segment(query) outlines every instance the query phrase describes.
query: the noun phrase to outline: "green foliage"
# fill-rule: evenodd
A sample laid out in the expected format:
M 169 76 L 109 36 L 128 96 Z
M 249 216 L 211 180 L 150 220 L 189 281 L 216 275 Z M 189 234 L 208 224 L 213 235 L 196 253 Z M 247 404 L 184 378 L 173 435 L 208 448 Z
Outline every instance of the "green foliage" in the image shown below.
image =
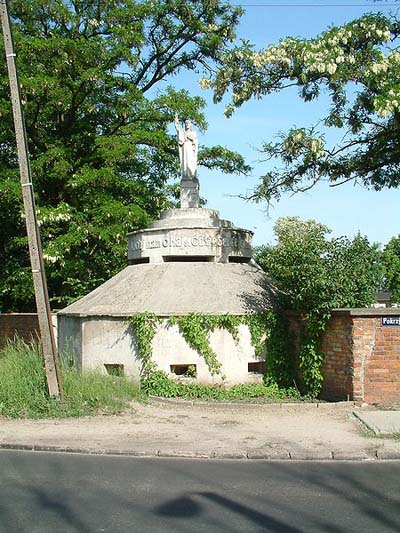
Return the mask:
M 400 59 L 399 45 L 400 25 L 397 17 L 377 14 L 368 14 L 342 26 L 330 28 L 315 38 L 288 37 L 262 50 L 257 50 L 249 42 L 243 42 L 225 55 L 223 65 L 212 80 L 203 80 L 203 87 L 213 87 L 215 101 L 221 101 L 226 92 L 231 91 L 232 102 L 227 109 L 227 116 L 251 98 L 258 98 L 295 86 L 301 99 L 305 102 L 315 100 L 322 92 L 330 98 L 330 106 L 323 120 L 319 120 L 318 126 L 309 128 L 295 127 L 280 135 L 275 142 L 264 144 L 262 150 L 267 161 L 280 161 L 279 166 L 270 169 L 250 197 L 255 200 L 278 200 L 283 193 L 307 190 L 321 180 L 327 180 L 336 185 L 350 180 L 376 190 L 399 186 L 400 154 Z M 343 128 L 342 140 L 335 146 L 330 146 L 325 139 L 325 131 L 329 128 Z
M 295 376 L 295 363 L 292 352 L 291 337 L 287 320 L 279 313 L 269 312 L 267 318 L 268 324 L 268 334 L 266 340 L 265 347 L 267 358 L 265 381 L 268 383 L 276 383 L 279 387 L 288 388 L 292 386 Z
M 147 394 L 152 396 L 171 397 L 178 397 L 194 399 L 215 400 L 241 400 L 255 398 L 263 398 L 273 400 L 299 399 L 300 395 L 296 389 L 292 388 L 285 389 L 279 388 L 277 384 L 272 383 L 267 385 L 257 384 L 248 384 L 236 385 L 230 388 L 225 388 L 221 386 L 209 386 L 196 383 L 184 383 L 177 381 L 170 380 L 164 372 L 160 371 L 155 371 L 146 378 L 142 384 L 142 390 Z
M 252 345 L 253 346 L 257 357 L 266 356 L 266 368 L 265 381 L 268 383 L 275 383 L 282 387 L 290 387 L 294 378 L 294 365 L 291 357 L 290 336 L 287 322 L 281 314 L 276 312 L 267 312 L 248 315 L 242 317 L 242 321 L 248 326 L 250 332 Z
M 385 247 L 382 256 L 385 269 L 385 285 L 388 290 L 390 290 L 392 297 L 392 302 L 396 303 L 400 303 L 400 234 L 399 236 L 393 237 Z
M 196 351 L 203 357 L 212 375 L 221 374 L 221 366 L 216 354 L 210 346 L 209 334 L 217 328 L 228 331 L 237 342 L 240 324 L 246 324 L 250 330 L 252 344 L 257 358 L 267 355 L 267 365 L 265 379 L 270 384 L 274 383 L 281 387 L 290 387 L 294 377 L 293 362 L 290 358 L 290 338 L 286 320 L 273 312 L 241 316 L 193 314 L 171 317 L 166 321 L 169 326 L 176 325 L 189 346 Z M 131 318 L 130 322 L 133 326 L 140 356 L 143 363 L 143 371 L 144 380 L 148 380 L 156 370 L 151 358 L 152 350 L 152 341 L 156 332 L 157 325 L 160 321 L 154 314 L 146 313 L 138 313 Z M 167 387 L 173 386 L 168 383 Z
M 242 10 L 219 0 L 140 0 L 107 0 L 49 0 L 15 0 L 10 2 L 32 169 L 50 296 L 54 305 L 60 307 L 85 294 L 112 276 L 126 264 L 126 232 L 143 228 L 164 209 L 174 205 L 175 199 L 167 182 L 179 175 L 179 162 L 175 138 L 169 126 L 175 114 L 190 119 L 201 129 L 206 129 L 203 100 L 168 85 L 172 78 L 183 70 L 202 70 L 204 65 L 218 64 L 221 53 L 230 46 Z M 0 62 L 0 258 L 0 312 L 13 310 L 28 311 L 34 309 L 33 292 L 17 163 L 14 130 L 5 60 Z M 227 172 L 245 172 L 249 169 L 238 154 L 219 147 L 201 147 L 198 163 Z M 4 58 L 4 41 L 0 38 L 0 57 Z
M 271 277 L 279 290 L 280 308 L 303 314 L 306 320 L 307 330 L 302 339 L 300 353 L 300 364 L 307 393 L 317 397 L 322 384 L 321 366 L 323 362 L 323 355 L 321 351 L 321 339 L 332 308 L 349 307 L 364 307 L 373 303 L 376 291 L 382 283 L 383 273 L 380 253 L 377 245 L 370 245 L 367 239 L 358 235 L 352 241 L 344 237 L 328 239 L 330 231 L 327 227 L 312 220 L 303 221 L 296 217 L 279 218 L 274 227 L 277 243 L 260 248 L 256 251 L 255 259 Z
M 0 352 L 0 416 L 15 418 L 42 418 L 87 416 L 98 412 L 115 413 L 127 408 L 131 400 L 140 398 L 139 392 L 136 385 L 129 379 L 121 377 L 114 377 L 94 372 L 82 374 L 77 368 L 62 364 L 62 377 L 65 400 L 61 401 L 48 396 L 42 355 L 36 346 L 26 344 L 20 340 L 9 344 Z
M 187 315 L 173 317 L 168 320 L 170 325 L 177 325 L 181 334 L 188 344 L 192 348 L 202 355 L 210 371 L 211 375 L 221 374 L 221 365 L 218 360 L 217 355 L 212 349 L 209 342 L 209 334 L 217 328 L 225 329 L 230 332 L 236 340 L 238 336 L 238 326 L 240 322 L 239 317 L 228 315 L 207 315 L 191 313 Z
M 255 355 L 258 357 L 262 356 L 265 349 L 265 341 L 268 334 L 269 324 L 269 313 L 260 313 L 258 314 L 254 314 L 243 317 L 244 321 L 248 327 L 251 337 L 251 342 L 253 347 L 255 351 Z
M 146 375 L 154 370 L 154 365 L 152 361 L 152 342 L 156 333 L 157 325 L 161 320 L 153 313 L 143 312 L 145 313 L 138 313 L 131 317 L 130 323 L 134 329 L 138 352 L 142 361 L 142 371 L 144 375 Z
M 299 355 L 299 364 L 301 371 L 306 393 L 312 398 L 316 398 L 321 390 L 323 382 L 323 376 L 321 370 L 324 360 L 324 355 L 321 348 L 322 336 L 330 316 L 327 312 L 325 315 L 311 314 L 306 315 L 307 321 L 306 328 L 306 332 L 301 335 L 301 341 Z

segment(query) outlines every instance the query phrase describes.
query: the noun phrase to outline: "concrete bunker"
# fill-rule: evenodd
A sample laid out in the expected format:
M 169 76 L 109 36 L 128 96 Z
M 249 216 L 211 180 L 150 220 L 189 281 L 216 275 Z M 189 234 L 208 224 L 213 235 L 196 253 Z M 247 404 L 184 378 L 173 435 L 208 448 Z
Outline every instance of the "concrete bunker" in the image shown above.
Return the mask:
M 121 372 L 139 381 L 144 365 L 130 318 L 141 313 L 148 313 L 157 317 L 157 325 L 152 344 L 152 361 L 155 367 L 167 373 L 170 377 L 179 379 L 192 373 L 191 377 L 203 384 L 229 384 L 262 382 L 265 354 L 256 355 L 248 326 L 244 323 L 238 327 L 236 338 L 224 328 L 216 328 L 209 334 L 209 345 L 218 358 L 220 372 L 214 372 L 201 353 L 189 346 L 176 325 L 171 324 L 171 318 L 193 314 L 219 316 L 226 315 L 243 317 L 250 314 L 263 313 L 273 308 L 274 289 L 269 279 L 252 258 L 252 231 L 236 227 L 229 221 L 221 219 L 217 211 L 199 207 L 197 174 L 189 177 L 183 175 L 181 183 L 181 208 L 167 210 L 146 229 L 128 234 L 128 266 L 116 275 L 83 298 L 58 313 L 58 338 L 60 351 L 74 357 L 81 370 L 98 369 L 104 372 Z

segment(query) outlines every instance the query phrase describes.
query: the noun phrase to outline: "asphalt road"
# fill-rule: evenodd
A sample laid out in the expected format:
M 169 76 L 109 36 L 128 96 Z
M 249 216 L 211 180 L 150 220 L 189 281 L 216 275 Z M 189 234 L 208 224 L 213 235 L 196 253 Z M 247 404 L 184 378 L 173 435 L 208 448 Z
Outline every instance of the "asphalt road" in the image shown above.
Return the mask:
M 6 451 L 0 452 L 0 532 L 86 532 L 90 531 L 165 532 L 245 532 L 259 531 L 290 532 L 396 532 L 400 531 L 400 462 L 284 462 L 159 459 Z

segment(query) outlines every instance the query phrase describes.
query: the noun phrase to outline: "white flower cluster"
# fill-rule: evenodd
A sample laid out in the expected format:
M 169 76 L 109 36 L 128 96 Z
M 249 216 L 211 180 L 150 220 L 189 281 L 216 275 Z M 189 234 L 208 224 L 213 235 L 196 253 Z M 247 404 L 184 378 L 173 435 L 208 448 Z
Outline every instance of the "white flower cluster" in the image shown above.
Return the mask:
M 400 87 L 398 86 L 389 90 L 386 98 L 376 98 L 374 102 L 375 109 L 378 115 L 384 118 L 395 112 L 400 111 Z
M 388 61 L 384 60 L 383 62 L 371 64 L 370 71 L 375 74 L 385 73 L 387 71 L 388 67 Z M 368 70 L 366 70 L 366 73 L 368 73 Z
M 67 212 L 51 212 L 47 214 L 41 214 L 40 210 L 38 208 L 37 212 L 38 218 L 38 225 L 41 226 L 44 224 L 62 222 L 67 222 L 71 220 L 71 214 Z
M 50 255 L 45 253 L 44 252 L 43 257 L 48 263 L 52 263 L 53 264 L 60 260 L 60 257 L 57 255 Z
M 378 28 L 376 24 L 370 24 L 362 21 L 353 25 L 353 31 L 345 27 L 332 29 L 322 38 L 311 42 L 305 51 L 303 57 L 306 72 L 323 74 L 326 73 L 332 75 L 337 71 L 338 65 L 343 64 L 355 64 L 356 60 L 352 43 L 352 39 L 355 39 L 354 46 L 357 46 L 356 40 L 361 38 L 368 39 L 374 38 L 378 40 L 389 41 L 392 36 L 388 28 L 384 29 Z M 386 67 L 385 62 L 378 62 L 371 65 L 372 73 L 384 72 Z
M 282 41 L 279 46 L 271 45 L 263 51 L 253 53 L 251 57 L 251 61 L 256 68 L 262 68 L 271 65 L 289 66 L 291 63 L 291 54 L 289 49 L 288 51 L 288 41 Z M 289 42 L 292 44 L 292 41 Z
M 285 150 L 293 156 L 298 157 L 302 151 L 306 151 L 311 153 L 313 157 L 318 158 L 324 155 L 323 142 L 321 139 L 316 139 L 306 134 L 305 130 L 295 130 L 286 138 L 283 144 Z
M 95 27 L 99 27 L 100 25 L 104 24 L 104 21 L 100 20 L 100 21 L 96 19 L 89 19 L 88 22 L 91 26 Z
M 212 80 L 208 78 L 201 78 L 199 81 L 199 85 L 201 89 L 208 89 L 212 87 Z
M 391 33 L 388 27 L 383 28 L 379 27 L 374 23 L 369 23 L 362 20 L 355 23 L 354 26 L 357 29 L 368 39 L 373 38 L 381 40 L 384 42 L 389 42 L 391 38 Z
M 391 65 L 399 65 L 400 63 L 400 55 L 399 51 L 395 50 L 397 51 L 393 51 L 388 54 L 388 60 Z

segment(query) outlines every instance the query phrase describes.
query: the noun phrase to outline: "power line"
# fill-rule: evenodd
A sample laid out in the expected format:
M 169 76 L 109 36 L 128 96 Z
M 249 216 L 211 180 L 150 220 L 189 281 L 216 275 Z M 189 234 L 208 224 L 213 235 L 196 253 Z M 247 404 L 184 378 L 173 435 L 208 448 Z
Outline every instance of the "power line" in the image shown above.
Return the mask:
M 231 5 L 245 8 L 250 7 L 260 7 L 264 8 L 269 7 L 277 8 L 282 7 L 308 8 L 314 8 L 349 7 L 361 7 L 371 9 L 380 9 L 384 7 L 393 7 L 395 6 L 400 7 L 400 1 L 395 3 L 384 3 L 362 4 L 303 4 L 285 4 L 281 3 L 277 4 L 243 4 L 245 3 L 231 4 Z

